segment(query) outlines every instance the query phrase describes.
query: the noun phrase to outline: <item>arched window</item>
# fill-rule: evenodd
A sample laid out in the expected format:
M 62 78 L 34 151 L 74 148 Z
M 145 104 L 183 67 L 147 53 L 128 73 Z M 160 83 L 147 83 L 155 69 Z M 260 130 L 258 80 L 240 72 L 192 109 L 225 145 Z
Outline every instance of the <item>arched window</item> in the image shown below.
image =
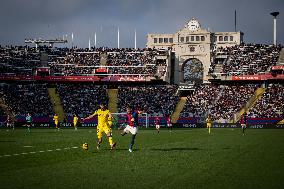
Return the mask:
M 188 83 L 197 82 L 199 83 L 203 81 L 203 72 L 204 70 L 203 65 L 201 61 L 197 59 L 188 59 L 184 64 L 183 70 L 184 82 Z

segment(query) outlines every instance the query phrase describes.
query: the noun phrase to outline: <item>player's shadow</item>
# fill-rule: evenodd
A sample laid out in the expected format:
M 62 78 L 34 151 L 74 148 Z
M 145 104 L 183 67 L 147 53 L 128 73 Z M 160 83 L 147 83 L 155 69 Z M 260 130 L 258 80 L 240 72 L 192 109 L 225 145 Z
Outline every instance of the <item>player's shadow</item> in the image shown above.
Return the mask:
M 190 151 L 201 150 L 198 148 L 168 148 L 158 149 L 154 148 L 156 149 L 151 149 L 149 150 L 156 151 Z
M 118 148 L 114 150 L 119 151 L 128 151 L 130 149 L 126 148 L 120 148 L 122 149 Z M 140 151 L 140 149 L 135 149 L 132 151 Z
M 127 151 L 128 153 L 128 148 L 121 148 L 123 149 L 119 148 L 117 148 L 113 150 L 107 149 L 100 149 L 99 151 L 95 151 L 91 153 L 99 153 L 100 151 L 103 152 L 107 151 L 111 152 L 120 151 Z M 140 149 L 134 149 L 133 151 L 135 152 L 136 151 L 140 151 Z

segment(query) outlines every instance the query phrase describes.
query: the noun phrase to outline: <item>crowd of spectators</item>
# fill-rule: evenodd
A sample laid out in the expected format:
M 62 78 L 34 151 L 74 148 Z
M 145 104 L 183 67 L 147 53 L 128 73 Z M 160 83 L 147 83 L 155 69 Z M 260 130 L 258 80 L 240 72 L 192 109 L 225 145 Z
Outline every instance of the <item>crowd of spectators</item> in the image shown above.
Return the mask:
M 86 49 L 74 49 L 76 50 L 66 52 L 65 56 L 59 56 L 52 62 L 49 65 L 52 71 L 55 75 L 61 75 L 65 76 L 72 75 L 86 75 L 93 74 L 94 72 L 94 67 L 91 66 L 99 66 L 100 64 L 100 56 L 101 52 L 92 51 L 92 52 Z
M 283 118 L 284 108 L 284 86 L 279 84 L 271 84 L 266 90 L 262 97 L 250 111 L 249 110 L 248 116 L 254 118 Z
M 24 114 L 30 113 L 31 115 L 40 116 L 48 115 L 53 114 L 53 106 L 50 100 L 48 93 L 47 86 L 44 84 L 22 84 L 24 85 L 18 84 L 1 84 L 0 87 L 0 91 L 2 98 L 9 107 L 13 114 L 18 115 L 26 115 Z
M 160 60 L 162 59 L 157 59 L 157 56 L 162 55 L 166 55 L 166 53 L 162 51 L 160 51 L 153 49 L 119 49 L 112 52 L 108 52 L 107 61 L 107 65 L 110 66 L 115 66 L 110 68 L 110 73 L 113 74 L 138 74 L 156 76 L 161 77 L 165 74 L 166 70 L 166 61 Z
M 142 111 L 148 113 L 149 116 L 166 116 L 172 114 L 179 99 L 179 97 L 175 95 L 177 91 L 177 86 L 171 85 L 160 85 L 156 86 L 145 86 L 129 87 L 123 86 L 119 87 L 118 100 L 118 112 L 125 112 L 127 106 L 131 106 L 134 108 L 141 108 Z
M 166 69 L 166 61 L 157 60 L 157 56 L 162 55 L 167 55 L 165 52 L 152 49 L 142 49 L 124 48 L 118 49 L 104 48 L 99 49 L 93 49 L 96 51 L 90 51 L 87 49 L 83 49 L 71 51 L 67 53 L 65 57 L 59 57 L 50 65 L 54 73 L 58 75 L 91 75 L 95 73 L 96 66 L 107 66 L 108 74 L 117 74 L 137 76 L 141 75 L 152 76 L 164 76 Z M 106 64 L 101 65 L 100 59 L 102 54 L 106 54 Z
M 280 45 L 275 46 L 275 45 L 251 44 L 242 44 L 234 46 L 223 48 L 219 48 L 215 54 L 219 55 L 228 56 L 228 58 L 223 62 L 221 61 L 223 68 L 222 73 L 233 76 L 238 75 L 252 75 L 265 73 L 270 71 L 270 67 L 276 65 L 282 46 Z M 215 67 L 216 62 L 212 62 L 210 72 L 212 72 Z
M 41 52 L 44 52 L 48 54 L 48 62 L 45 66 L 50 67 L 51 71 L 51 74 L 64 76 L 85 75 L 91 75 L 95 74 L 95 71 L 98 66 L 108 66 L 108 74 L 116 74 L 129 75 L 138 77 L 142 75 L 157 77 L 161 77 L 165 75 L 166 69 L 166 61 L 161 59 L 157 59 L 157 56 L 162 56 L 167 57 L 167 51 L 162 51 L 153 49 L 115 48 L 93 48 L 89 49 L 75 48 L 49 48 L 45 46 L 38 47 L 38 48 L 26 46 L 9 46 L 1 47 L 0 45 L 0 74 L 21 75 L 25 75 L 32 76 L 35 72 L 36 68 L 44 65 L 40 62 Z M 104 55 L 105 61 L 101 61 L 102 55 Z M 106 62 L 103 65 L 102 62 Z
M 80 115 L 80 117 L 83 117 L 91 114 L 98 108 L 98 104 L 101 102 L 108 103 L 108 98 L 107 91 L 106 87 L 90 84 L 80 85 L 82 84 L 58 84 L 57 87 L 57 92 L 59 93 L 64 110 L 66 114 L 70 116 L 74 114 L 75 113 Z
M 5 110 L 0 107 L 0 116 L 5 115 L 6 115 L 5 111 L 3 111 Z
M 202 122 L 209 114 L 214 122 L 218 122 L 225 123 L 232 119 L 234 115 L 242 109 L 253 95 L 258 85 L 252 84 L 243 85 L 239 84 L 221 85 L 209 84 L 203 84 L 196 86 L 196 90 L 187 96 L 187 102 L 179 117 L 184 117 L 199 118 Z M 127 106 L 131 106 L 135 108 L 139 107 L 150 116 L 167 116 L 172 114 L 178 102 L 179 98 L 177 95 L 177 86 L 171 85 L 160 85 L 154 86 L 146 85 L 144 86 L 120 86 L 118 94 L 118 112 L 125 112 Z M 0 94 L 5 103 L 15 115 L 23 115 L 30 113 L 34 116 L 47 116 L 53 114 L 53 105 L 48 94 L 47 85 L 43 84 L 2 84 L 0 86 Z M 97 109 L 100 102 L 108 103 L 107 87 L 90 84 L 57 84 L 57 93 L 59 93 L 64 110 L 67 116 L 71 116 L 75 113 L 82 117 L 92 114 Z M 263 96 L 249 112 L 247 117 L 256 118 L 280 118 L 283 116 L 284 102 L 284 86 L 277 84 L 271 84 L 266 90 Z M 0 115 L 5 113 L 0 108 Z
M 227 122 L 233 118 L 234 114 L 238 112 L 242 107 L 244 107 L 247 102 L 254 92 L 258 85 L 222 85 L 204 84 L 197 87 L 195 91 L 191 94 L 187 96 L 187 102 L 181 114 L 181 117 L 195 117 L 203 119 L 210 115 L 213 121 L 220 122 Z
M 0 46 L 0 74 L 8 74 L 13 75 L 17 74 L 24 75 L 33 75 L 33 70 L 38 67 L 40 66 L 40 56 L 38 52 L 37 52 L 35 48 L 31 48 L 26 46 L 6 46 L 4 47 Z

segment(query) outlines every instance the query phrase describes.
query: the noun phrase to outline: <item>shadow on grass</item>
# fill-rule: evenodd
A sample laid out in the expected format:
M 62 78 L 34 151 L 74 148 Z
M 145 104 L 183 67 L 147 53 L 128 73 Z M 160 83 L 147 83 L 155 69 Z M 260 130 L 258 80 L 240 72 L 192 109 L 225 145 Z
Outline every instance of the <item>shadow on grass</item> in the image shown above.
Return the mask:
M 95 151 L 91 152 L 94 153 L 96 153 L 110 151 L 108 152 L 122 151 L 127 151 L 128 153 L 128 148 L 122 149 L 118 148 L 120 149 L 109 150 L 111 149 L 102 149 Z M 133 152 L 138 151 L 140 151 L 140 149 L 134 149 Z
M 164 148 L 162 149 L 151 149 L 149 150 L 156 151 L 189 151 L 202 150 L 198 148 Z
M 229 147 L 224 147 L 221 149 L 226 150 L 232 149 Z
M 10 143 L 15 142 L 17 141 L 0 141 L 0 143 Z

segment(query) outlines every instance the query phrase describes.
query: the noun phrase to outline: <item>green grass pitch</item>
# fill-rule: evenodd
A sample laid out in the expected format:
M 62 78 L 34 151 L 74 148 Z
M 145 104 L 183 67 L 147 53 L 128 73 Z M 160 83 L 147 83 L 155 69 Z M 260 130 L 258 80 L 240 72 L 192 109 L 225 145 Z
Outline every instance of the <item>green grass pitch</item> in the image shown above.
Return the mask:
M 80 129 L 76 132 L 72 129 L 64 129 L 56 133 L 54 129 L 33 129 L 30 134 L 24 129 L 17 129 L 13 132 L 0 129 L 0 188 L 25 188 L 29 189 L 38 188 L 66 188 L 70 189 L 89 188 L 144 188 L 149 189 L 164 188 L 237 188 L 271 188 L 275 189 L 284 187 L 284 130 L 278 129 L 248 129 L 245 136 L 241 135 L 241 129 L 213 129 L 211 135 L 204 129 L 176 129 L 171 133 L 163 129 L 158 135 L 155 130 L 140 130 L 137 136 L 133 154 L 127 151 L 131 135 L 120 136 L 118 131 L 113 132 L 114 139 L 118 144 L 116 151 L 110 151 L 108 143 L 105 137 L 100 151 L 95 150 L 96 134 L 96 129 Z M 80 148 L 84 142 L 88 143 L 90 147 L 87 152 Z

